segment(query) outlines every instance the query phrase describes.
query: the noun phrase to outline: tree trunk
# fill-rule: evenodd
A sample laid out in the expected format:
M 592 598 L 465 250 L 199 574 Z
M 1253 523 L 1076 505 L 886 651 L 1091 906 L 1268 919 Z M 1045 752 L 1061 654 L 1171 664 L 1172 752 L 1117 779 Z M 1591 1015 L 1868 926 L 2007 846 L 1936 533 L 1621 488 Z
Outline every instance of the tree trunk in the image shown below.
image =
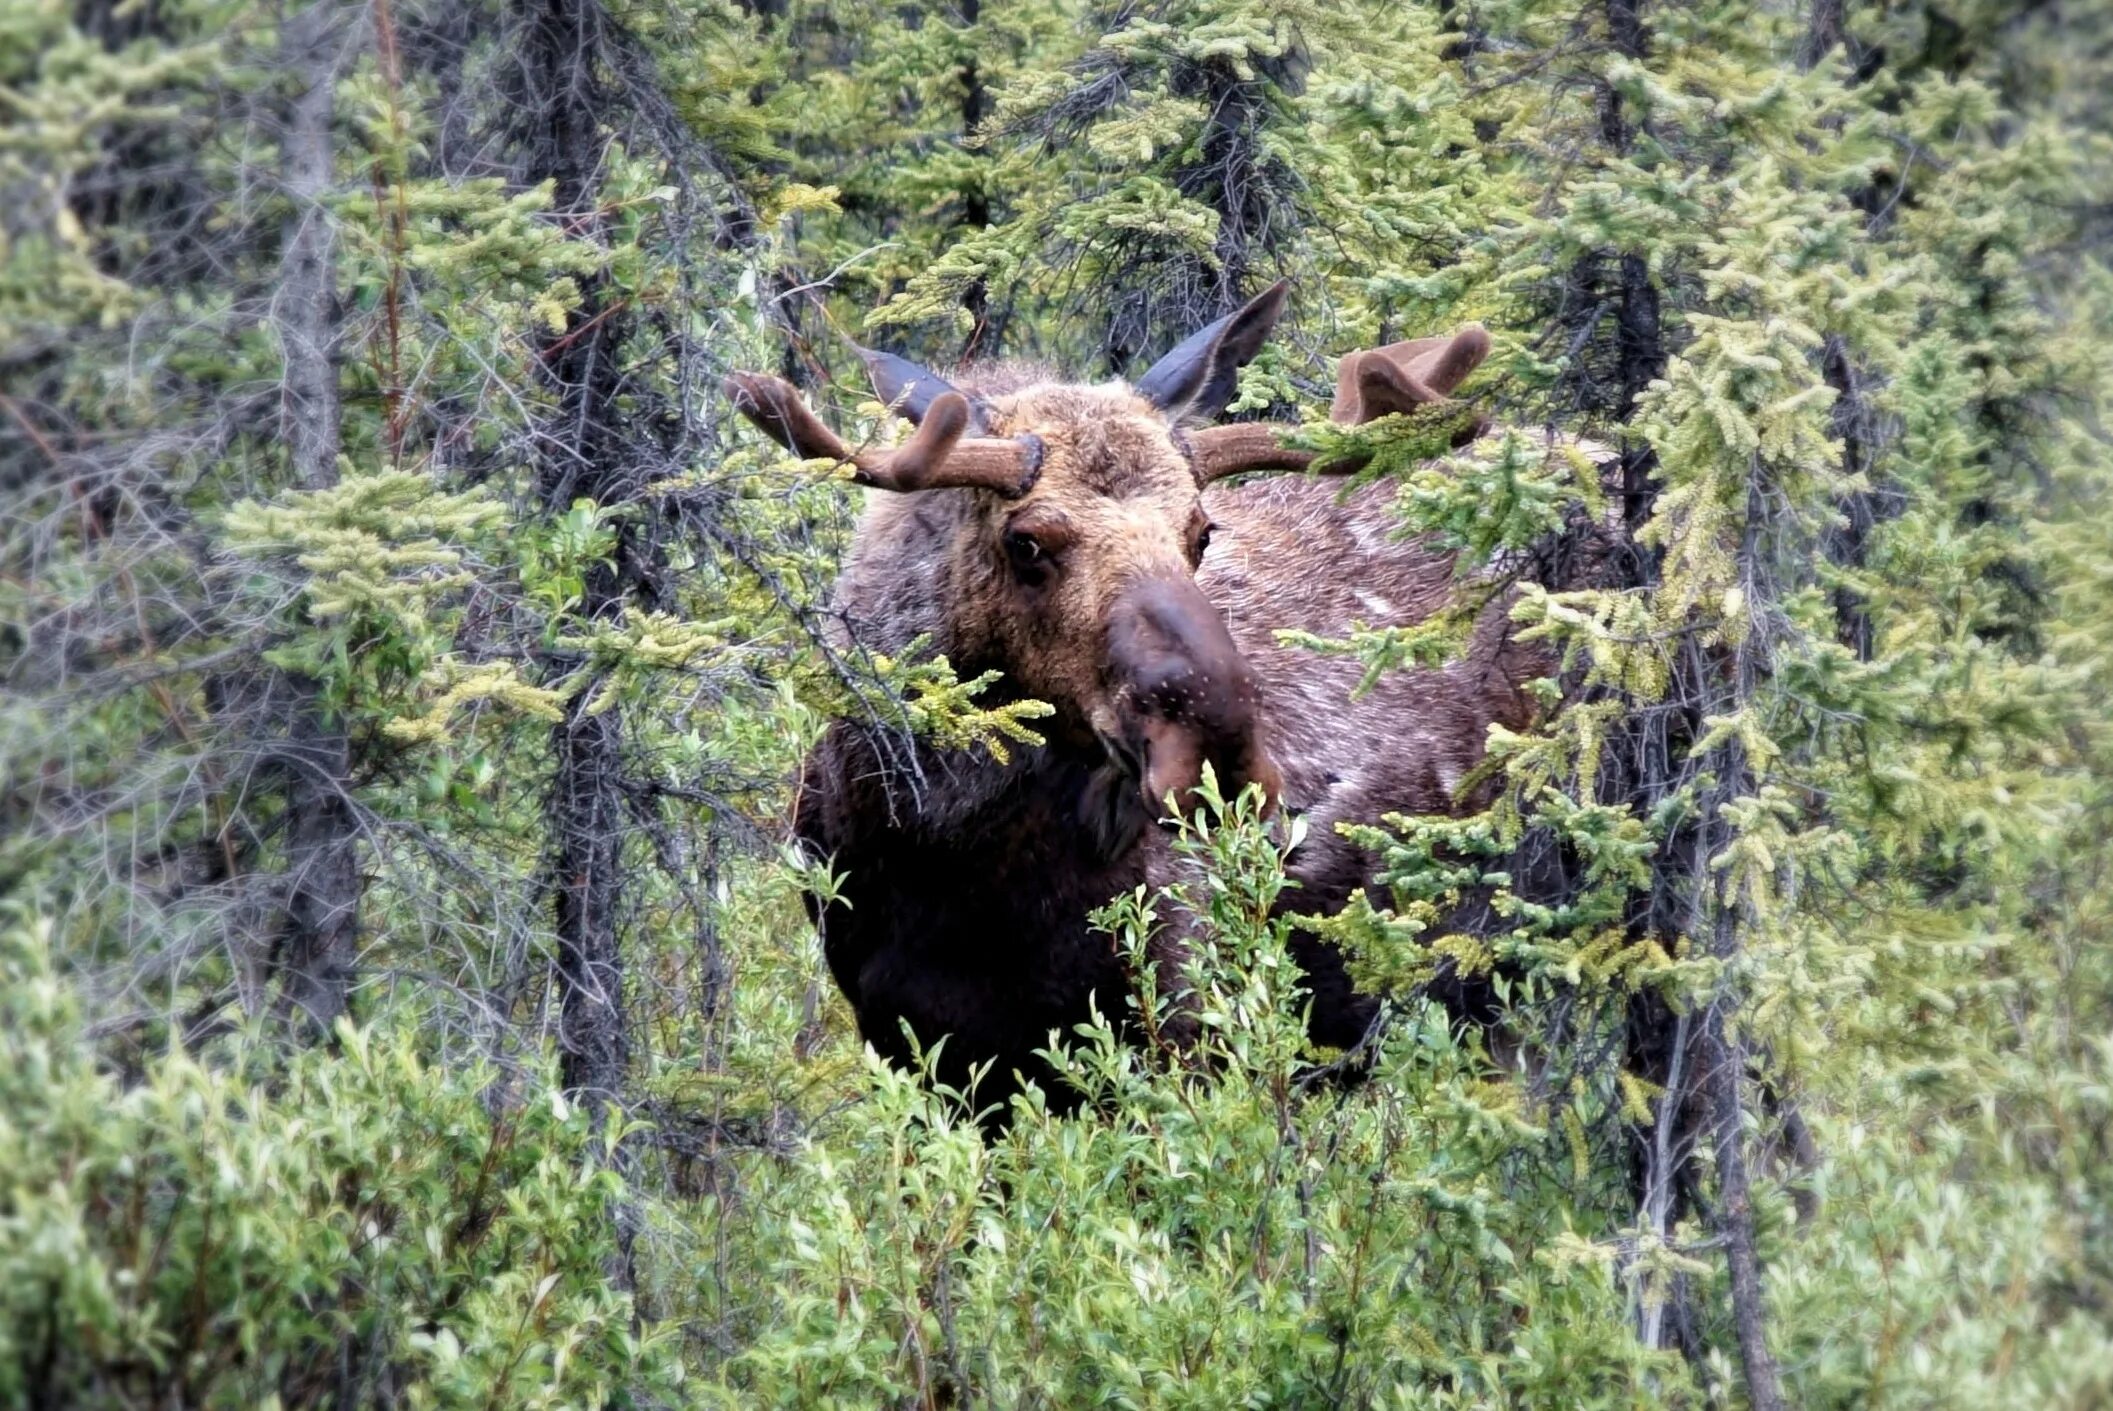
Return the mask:
M 555 837 L 555 894 L 560 1004 L 561 1077 L 567 1091 L 600 1109 L 621 1102 L 629 1049 L 623 991 L 624 971 L 618 923 L 623 801 L 620 780 L 621 728 L 613 713 L 586 714 L 591 691 L 582 691 L 552 734 L 558 763 L 548 812 Z
M 1846 0 L 1813 0 L 1808 26 L 1800 49 L 1799 60 L 1801 68 L 1809 69 L 1816 65 L 1844 41 L 1846 34 Z
M 628 1052 L 620 928 L 624 733 L 620 713 L 586 714 L 593 686 L 582 690 L 552 735 L 555 768 L 549 804 L 560 1004 L 561 1077 L 566 1088 L 601 1111 L 622 1099 Z M 577 236 L 591 239 L 602 231 L 596 179 L 605 155 L 603 72 L 607 18 L 594 0 L 524 0 L 516 12 L 521 24 L 519 119 L 529 181 L 553 180 L 555 205 Z M 631 496 L 619 424 L 620 351 L 627 320 L 607 303 L 601 277 L 582 279 L 582 299 L 565 332 L 543 342 L 543 374 L 559 404 L 539 433 L 538 491 L 547 513 L 562 514 L 581 496 L 606 507 Z M 633 584 L 626 543 L 620 541 L 615 562 L 591 569 L 577 615 L 586 622 L 618 618 Z
M 1717 1169 L 1717 1199 L 1711 1217 L 1724 1247 L 1729 1275 L 1734 1322 L 1751 1411 L 1784 1411 L 1779 1372 L 1766 1338 L 1766 1310 L 1761 1267 L 1755 1243 L 1743 1121 L 1742 1078 L 1746 1065 L 1741 1047 L 1730 1040 L 1725 1014 L 1731 1001 L 1721 1000 L 1710 1007 L 1703 1026 L 1703 1057 Z M 1727 929 L 1735 925 L 1728 917 L 1720 923 Z
M 291 207 L 283 227 L 280 278 L 272 312 L 284 359 L 281 425 L 296 480 L 303 489 L 324 489 L 337 482 L 341 410 L 337 372 L 339 327 L 333 230 L 322 203 L 332 183 L 332 123 L 336 80 L 355 11 L 335 0 L 323 0 L 285 19 L 280 34 L 280 62 L 295 86 L 282 129 L 282 180 Z M 286 783 L 288 869 L 283 937 L 277 951 L 278 1013 L 312 1038 L 322 1036 L 345 1010 L 356 963 L 362 881 L 358 861 L 359 827 L 351 793 L 349 744 L 341 728 L 331 720 L 318 682 L 295 675 L 284 683 L 291 700 L 286 738 L 278 752 Z
M 960 113 L 964 150 L 975 156 L 973 184 L 964 189 L 961 226 L 980 231 L 991 225 L 992 211 L 984 184 L 991 165 L 988 150 L 965 145 L 976 136 L 994 105 L 973 49 L 957 70 L 962 93 Z M 963 294 L 963 306 L 972 317 L 971 329 L 958 357 L 965 363 L 988 355 L 998 340 L 988 320 L 988 280 L 978 277 Z M 958 10 L 963 24 L 970 29 L 972 45 L 981 16 L 981 0 L 964 0 Z
M 1823 371 L 1829 386 L 1838 393 L 1831 421 L 1842 442 L 1842 467 L 1845 477 L 1868 477 L 1875 461 L 1871 440 L 1874 414 L 1863 392 L 1861 371 L 1852 360 L 1845 339 L 1830 334 L 1823 349 Z M 1861 569 L 1866 561 L 1869 537 L 1881 518 L 1881 493 L 1873 487 L 1844 494 L 1838 505 L 1843 518 L 1840 526 L 1829 531 L 1822 546 L 1831 562 L 1850 569 Z M 1859 661 L 1872 661 L 1876 643 L 1869 607 L 1862 594 L 1846 584 L 1837 584 L 1832 590 L 1838 642 L 1854 651 Z
M 1744 997 L 1737 970 L 1749 908 L 1727 879 L 1710 884 L 1697 879 L 1708 913 L 1711 953 L 1723 967 L 1723 978 L 1698 1027 L 1699 1087 L 1716 1160 L 1716 1192 L 1708 1219 L 1725 1251 L 1734 1324 L 1751 1411 L 1783 1411 L 1780 1376 L 1766 1337 L 1766 1306 L 1754 1228 L 1741 1086 L 1748 1067 L 1748 1055 L 1733 1035 L 1731 1020 Z M 1753 794 L 1756 785 L 1743 747 L 1733 741 L 1713 751 L 1709 766 L 1721 782 L 1706 795 L 1702 811 L 1711 818 L 1704 863 L 1732 841 L 1721 811 L 1732 799 Z M 1738 707 L 1751 701 L 1755 680 L 1754 644 L 1750 638 L 1736 653 L 1734 692 Z M 1740 555 L 1750 565 L 1757 554 L 1754 518 L 1764 511 L 1757 485 L 1749 489 L 1749 521 Z

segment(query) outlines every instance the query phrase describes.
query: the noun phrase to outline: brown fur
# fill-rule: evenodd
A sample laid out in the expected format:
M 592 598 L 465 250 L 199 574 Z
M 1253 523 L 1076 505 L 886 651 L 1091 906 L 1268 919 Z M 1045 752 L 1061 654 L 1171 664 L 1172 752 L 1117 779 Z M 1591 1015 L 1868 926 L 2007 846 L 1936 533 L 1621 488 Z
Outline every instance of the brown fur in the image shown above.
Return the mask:
M 875 741 L 849 722 L 833 726 L 804 769 L 797 832 L 846 875 L 843 902 L 818 914 L 828 961 L 868 1040 L 895 1061 L 945 1039 L 938 1077 L 959 1088 L 987 1064 L 980 1100 L 994 1102 L 1045 1068 L 1032 1052 L 1099 1009 L 1121 1023 L 1130 981 L 1086 912 L 1139 882 L 1167 880 L 1163 844 L 1145 824 L 1158 795 L 1128 783 L 1110 759 L 1133 747 L 1157 784 L 1212 762 L 1235 784 L 1255 778 L 1312 825 L 1288 861 L 1298 910 L 1331 911 L 1368 879 L 1371 861 L 1334 831 L 1336 822 L 1451 810 L 1493 722 L 1519 729 L 1533 713 L 1521 685 L 1549 664 L 1507 637 L 1503 601 L 1487 608 L 1465 656 L 1440 670 L 1395 672 L 1357 699 L 1358 663 L 1279 646 L 1280 627 L 1342 637 L 1356 626 L 1412 625 L 1448 603 L 1455 586 L 1451 556 L 1399 539 L 1386 486 L 1340 495 L 1338 485 L 1301 476 L 1202 489 L 1181 438 L 1156 408 L 1121 385 L 1081 388 L 1014 372 L 985 379 L 977 390 L 991 436 L 1038 436 L 1045 450 L 1035 488 L 1020 499 L 965 488 L 873 496 L 837 589 L 849 631 L 884 652 L 927 634 L 963 674 L 999 668 L 1010 691 L 1056 705 L 1047 745 L 1006 763 L 919 750 L 920 781 L 887 769 Z M 1376 1006 L 1352 989 L 1334 952 L 1302 939 L 1315 1040 L 1344 1047 L 1362 1036 Z M 1049 583 L 1023 587 L 1009 561 L 1005 535 L 1026 528 L 1053 546 L 1060 565 Z M 1198 534 L 1216 525 L 1198 565 Z

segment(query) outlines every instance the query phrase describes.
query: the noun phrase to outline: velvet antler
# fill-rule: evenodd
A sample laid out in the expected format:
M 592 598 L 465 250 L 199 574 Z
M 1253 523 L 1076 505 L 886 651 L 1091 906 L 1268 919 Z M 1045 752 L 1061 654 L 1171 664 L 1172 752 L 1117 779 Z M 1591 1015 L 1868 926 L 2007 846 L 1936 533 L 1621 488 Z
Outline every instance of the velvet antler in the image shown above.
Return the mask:
M 1011 500 L 1025 495 L 1034 485 L 1040 470 L 1040 444 L 1032 437 L 1006 439 L 965 436 L 973 416 L 965 395 L 949 389 L 924 406 L 915 431 L 905 443 L 888 451 L 853 450 L 819 420 L 791 385 L 773 376 L 735 372 L 722 385 L 736 409 L 783 446 L 808 459 L 825 458 L 853 465 L 857 482 L 902 493 L 949 486 L 987 489 Z
M 1469 324 L 1449 335 L 1403 342 L 1347 354 L 1339 362 L 1337 389 L 1330 416 L 1338 425 L 1362 425 L 1387 414 L 1404 413 L 1445 400 L 1488 355 L 1491 338 L 1479 324 Z M 1282 447 L 1277 438 L 1280 427 L 1266 423 L 1245 423 L 1208 428 L 1192 435 L 1197 475 L 1206 482 L 1233 474 L 1262 470 L 1304 470 L 1312 464 L 1314 453 Z M 1329 463 L 1328 470 L 1342 472 L 1357 469 L 1357 463 L 1338 459 Z M 1470 423 L 1462 443 L 1480 433 L 1482 425 L 1478 418 Z
M 1349 354 L 1339 362 L 1336 396 L 1331 408 L 1331 419 L 1339 424 L 1360 425 L 1387 414 L 1406 412 L 1448 397 L 1487 356 L 1491 338 L 1479 324 L 1469 324 L 1450 335 L 1402 342 Z

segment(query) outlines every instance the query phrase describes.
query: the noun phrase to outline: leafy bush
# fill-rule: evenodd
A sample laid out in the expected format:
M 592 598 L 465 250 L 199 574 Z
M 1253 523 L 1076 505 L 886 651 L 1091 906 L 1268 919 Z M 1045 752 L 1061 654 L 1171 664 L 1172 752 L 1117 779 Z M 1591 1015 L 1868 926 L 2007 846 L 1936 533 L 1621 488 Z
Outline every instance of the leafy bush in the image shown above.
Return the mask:
M 875 1062 L 871 1093 L 793 1160 L 763 1168 L 729 1235 L 753 1260 L 740 1352 L 725 1369 L 725 1405 L 920 1406 L 946 1391 L 999 1406 L 1620 1406 L 1685 1403 L 1691 1383 L 1676 1354 L 1645 1351 L 1626 1330 L 1631 1293 L 1616 1276 L 1609 1212 L 1572 1190 L 1573 1165 L 1560 1129 L 1548 1130 L 1435 1005 L 1417 1006 L 1393 1026 L 1368 1081 L 1348 1093 L 1311 1061 L 1284 921 L 1268 917 L 1284 871 L 1249 796 L 1219 821 L 1193 819 L 1183 846 L 1202 864 L 1187 901 L 1203 922 L 1194 974 L 1205 1038 L 1198 1060 L 1120 1045 L 1106 1021 L 1082 1027 L 1056 1061 L 1084 1097 L 1084 1116 L 1053 1116 L 1039 1093 L 1020 1099 L 1008 1132 L 987 1145 L 961 1105 Z M 1143 973 L 1147 917 L 1167 899 L 1120 898 L 1103 919 Z
M 663 1385 L 674 1373 L 664 1338 L 633 1334 L 629 1298 L 608 1277 L 617 1255 L 609 1210 L 626 1192 L 605 1158 L 614 1139 L 532 1073 L 516 1106 L 488 1071 L 445 1071 L 425 1062 L 406 1034 L 339 1027 L 338 1052 L 310 1051 L 277 1066 L 263 1050 L 238 1050 L 235 1063 L 205 1063 L 181 1051 L 154 1061 L 133 1085 L 97 1069 L 74 999 L 51 965 L 47 927 L 17 924 L 0 939 L 0 1405 L 101 1407 L 305 1405 L 584 1406 Z

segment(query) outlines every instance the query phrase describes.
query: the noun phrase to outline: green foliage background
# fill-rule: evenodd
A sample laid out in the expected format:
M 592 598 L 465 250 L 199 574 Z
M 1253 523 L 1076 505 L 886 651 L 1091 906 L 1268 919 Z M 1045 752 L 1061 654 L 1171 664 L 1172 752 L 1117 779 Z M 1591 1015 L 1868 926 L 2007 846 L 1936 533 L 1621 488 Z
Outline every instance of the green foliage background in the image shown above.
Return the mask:
M 1744 1131 L 1768 1338 L 1790 1406 L 2093 1407 L 2113 1404 L 2113 475 L 2105 435 L 2113 297 L 2113 6 L 1954 0 L 1445 0 L 1441 3 L 428 0 L 424 4 L 14 0 L 0 15 L 0 890 L 0 1400 L 10 1405 L 1691 1406 L 1748 1404 L 1727 1269 L 1721 1150 L 1676 1152 L 1696 1199 L 1638 1203 L 1637 1161 L 1686 1123 L 1677 1081 L 1630 1061 L 1623 1026 L 1643 1011 L 1756 1063 Z M 1035 748 L 1031 710 L 987 710 L 941 659 L 867 660 L 829 645 L 822 604 L 861 492 L 743 431 L 715 389 L 733 367 L 791 375 L 846 434 L 877 428 L 847 338 L 929 359 L 1034 356 L 1090 378 L 1135 373 L 1192 326 L 1283 275 L 1295 306 L 1236 405 L 1340 450 L 1320 416 L 1339 353 L 1480 319 L 1497 349 L 1464 394 L 1511 431 L 1449 458 L 1412 425 L 1361 430 L 1411 529 L 1462 550 L 1464 613 L 1573 515 L 1622 515 L 1640 550 L 1630 579 L 1585 590 L 1522 584 L 1515 622 L 1564 656 L 1543 729 L 1492 737 L 1486 813 L 1374 823 L 1381 885 L 1324 926 L 1402 1006 L 1364 1086 L 1315 1084 L 1274 897 L 1285 843 L 1232 800 L 1194 820 L 1209 1077 L 1093 1027 L 1065 1057 L 1092 1115 L 1025 1110 L 1001 1139 L 861 1053 L 800 904 L 829 874 L 781 846 L 796 761 L 827 719 L 850 714 L 972 752 Z M 1510 1044 L 1456 1033 L 1414 990 L 1440 960 L 1505 976 Z M 1464 617 L 1306 646 L 1397 671 L 1445 659 Z M 1520 850 L 1560 846 L 1574 866 L 1560 905 L 1511 893 Z M 1619 496 L 1538 436 L 1550 429 L 1621 453 Z M 1112 904 L 1110 944 L 1140 947 L 1159 897 Z M 1469 888 L 1495 896 L 1486 931 L 1442 932 Z M 588 848 L 574 812 L 589 785 L 609 805 Z

